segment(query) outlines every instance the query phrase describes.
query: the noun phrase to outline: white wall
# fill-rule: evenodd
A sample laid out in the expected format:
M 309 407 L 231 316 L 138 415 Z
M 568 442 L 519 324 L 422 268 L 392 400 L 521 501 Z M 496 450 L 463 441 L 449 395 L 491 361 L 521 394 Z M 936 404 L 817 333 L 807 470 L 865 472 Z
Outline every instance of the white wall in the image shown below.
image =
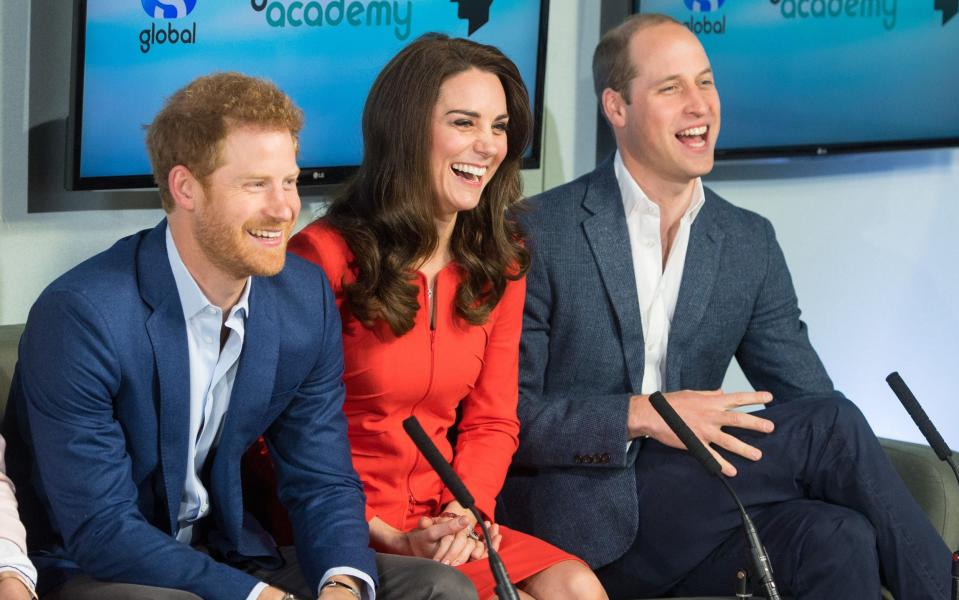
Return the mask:
M 731 201 L 767 216 L 774 224 L 787 257 L 813 341 L 839 388 L 856 400 L 880 435 L 917 440 L 919 435 L 882 381 L 888 372 L 898 368 L 953 447 L 959 448 L 959 422 L 949 409 L 955 395 L 950 375 L 959 365 L 959 319 L 957 315 L 959 246 L 952 229 L 959 225 L 959 150 L 873 154 L 718 167 L 710 184 Z M 45 160 L 35 167 L 33 198 L 55 205 L 96 206 L 104 202 L 104 194 L 63 192 L 61 185 L 63 120 L 68 112 L 70 4 L 61 0 L 0 3 L 0 255 L 0 324 L 24 322 L 31 302 L 50 281 L 76 263 L 107 247 L 117 238 L 152 225 L 163 216 L 159 209 L 81 211 L 28 214 L 28 140 Z M 550 18 L 542 169 L 525 173 L 526 189 L 530 194 L 572 179 L 594 167 L 595 109 L 588 70 L 599 27 L 598 1 L 592 0 L 553 0 Z M 741 389 L 749 385 L 734 368 L 725 382 L 727 389 Z M 142 205 L 144 194 L 130 196 Z
M 955 408 L 959 395 L 953 379 L 959 364 L 959 246 L 956 233 L 959 222 L 959 150 L 927 150 L 798 160 L 777 164 L 717 168 L 713 189 L 734 203 L 767 216 L 773 223 L 790 267 L 811 338 L 837 387 L 857 403 L 879 435 L 921 442 L 920 435 L 883 380 L 894 369 L 900 372 L 952 448 L 959 448 L 959 422 Z M 748 386 L 738 369 L 727 376 L 726 389 L 742 389 Z
M 63 192 L 64 120 L 68 110 L 72 2 L 52 0 L 28 2 L 19 0 L 0 3 L 0 135 L 0 324 L 23 322 L 34 298 L 57 276 L 82 260 L 106 248 L 118 238 L 154 224 L 161 218 L 161 210 L 87 211 L 27 214 L 29 166 L 27 149 L 33 127 L 33 149 L 45 158 L 38 167 L 47 171 L 48 186 L 57 191 L 45 193 L 64 203 L 97 203 L 103 194 Z M 55 131 L 62 133 L 58 144 L 38 147 L 44 136 Z M 31 29 L 31 4 L 37 25 Z

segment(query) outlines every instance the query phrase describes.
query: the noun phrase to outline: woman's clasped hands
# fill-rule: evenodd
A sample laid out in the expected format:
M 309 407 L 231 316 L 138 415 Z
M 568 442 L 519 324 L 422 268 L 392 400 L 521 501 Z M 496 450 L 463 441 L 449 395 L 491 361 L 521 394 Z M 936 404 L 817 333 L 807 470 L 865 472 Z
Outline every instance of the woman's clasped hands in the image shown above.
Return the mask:
M 476 526 L 475 519 L 464 509 L 450 505 L 441 515 L 434 517 L 421 517 L 416 528 L 407 532 L 406 536 L 409 547 L 409 554 L 432 559 L 451 566 L 457 566 L 472 560 L 479 560 L 487 557 L 487 548 L 482 538 L 483 534 Z M 490 541 L 494 550 L 498 550 L 501 540 L 499 525 L 485 521 L 490 535 Z

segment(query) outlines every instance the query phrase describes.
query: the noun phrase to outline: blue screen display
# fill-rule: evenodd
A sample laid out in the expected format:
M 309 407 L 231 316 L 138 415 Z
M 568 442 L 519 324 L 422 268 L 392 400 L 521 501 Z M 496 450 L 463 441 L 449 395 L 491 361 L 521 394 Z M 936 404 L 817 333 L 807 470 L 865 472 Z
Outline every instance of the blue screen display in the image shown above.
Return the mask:
M 637 11 L 665 13 L 686 24 L 699 37 L 709 55 L 722 102 L 722 127 L 717 148 L 720 154 L 759 149 L 855 145 L 891 146 L 925 142 L 929 145 L 959 142 L 959 79 L 955 75 L 959 57 L 959 15 L 930 0 L 640 0 Z
M 300 140 L 299 164 L 305 169 L 358 166 L 362 158 L 361 115 L 367 93 L 377 73 L 395 53 L 423 33 L 436 31 L 497 46 L 519 66 L 535 108 L 540 40 L 541 0 L 86 0 L 83 59 L 75 76 L 81 78 L 83 96 L 74 100 L 82 117 L 82 135 L 76 140 L 73 179 L 142 176 L 147 187 L 151 171 L 144 144 L 144 129 L 170 94 L 198 76 L 219 71 L 238 71 L 272 80 L 304 110 L 307 119 Z M 96 187 L 111 187 L 109 182 L 99 182 Z

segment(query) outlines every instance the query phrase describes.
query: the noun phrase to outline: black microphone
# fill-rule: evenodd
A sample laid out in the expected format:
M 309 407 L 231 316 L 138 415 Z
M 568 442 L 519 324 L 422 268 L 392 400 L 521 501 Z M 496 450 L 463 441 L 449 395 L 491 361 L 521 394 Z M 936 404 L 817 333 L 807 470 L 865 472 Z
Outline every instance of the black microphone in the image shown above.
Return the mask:
M 694 433 L 676 412 L 660 392 L 655 392 L 649 398 L 651 404 L 667 425 L 685 445 L 689 453 L 698 460 L 711 475 L 721 475 L 722 469 L 721 465 L 700 441 Z
M 950 463 L 952 452 L 915 397 L 898 372 L 892 372 L 887 376 L 886 381 L 916 425 L 924 436 L 939 459 Z
M 947 463 L 951 468 L 959 483 L 959 469 L 952 458 L 952 451 L 945 442 L 905 382 L 897 372 L 892 372 L 885 379 L 923 435 L 939 459 Z M 959 600 L 959 550 L 952 554 L 952 600 Z
M 691 455 L 698 460 L 709 473 L 718 477 L 732 496 L 741 514 L 755 572 L 769 600 L 781 600 L 773 575 L 772 567 L 766 551 L 759 538 L 756 528 L 737 495 L 721 471 L 721 465 L 675 411 L 661 392 L 655 392 L 648 397 L 651 405 L 685 446 Z
M 491 545 L 490 534 L 482 516 L 475 506 L 475 500 L 464 484 L 427 435 L 415 416 L 410 416 L 402 422 L 403 428 L 416 446 L 439 476 L 441 480 L 461 505 L 471 511 L 476 518 L 482 529 L 487 548 L 490 567 L 496 584 L 495 593 L 500 600 L 519 600 L 518 593 L 509 579 L 505 566 L 498 554 Z
M 472 508 L 475 504 L 475 500 L 460 478 L 456 475 L 451 466 L 445 459 L 424 431 L 414 415 L 402 421 L 403 428 L 419 450 L 437 473 L 444 484 L 464 508 Z

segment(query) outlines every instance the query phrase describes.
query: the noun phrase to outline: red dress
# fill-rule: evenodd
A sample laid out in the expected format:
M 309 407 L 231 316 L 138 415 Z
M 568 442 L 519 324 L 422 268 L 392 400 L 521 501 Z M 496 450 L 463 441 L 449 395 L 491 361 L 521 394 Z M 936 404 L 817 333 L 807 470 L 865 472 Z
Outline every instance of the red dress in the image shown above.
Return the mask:
M 454 297 L 462 272 L 452 262 L 436 275 L 434 329 L 429 326 L 426 279 L 419 273 L 419 308 L 413 329 L 397 338 L 383 321 L 370 330 L 361 324 L 342 305 L 342 287 L 356 279 L 348 264 L 353 256 L 341 236 L 321 220 L 307 227 L 291 240 L 290 251 L 320 265 L 325 271 L 341 308 L 346 392 L 345 406 L 353 463 L 365 487 L 367 521 L 376 516 L 403 532 L 414 528 L 421 516 L 436 516 L 454 499 L 402 429 L 401 421 L 413 414 L 475 497 L 477 508 L 491 521 L 507 469 L 518 444 L 518 354 L 526 280 L 509 282 L 504 295 L 484 325 L 471 326 L 454 315 Z M 563 560 L 579 560 L 543 541 L 501 526 L 502 542 L 499 551 L 513 581 L 521 581 Z M 491 597 L 495 591 L 487 560 L 468 562 L 458 567 L 476 586 L 481 600 Z M 455 452 L 446 436 L 457 417 L 457 408 L 461 413 Z

